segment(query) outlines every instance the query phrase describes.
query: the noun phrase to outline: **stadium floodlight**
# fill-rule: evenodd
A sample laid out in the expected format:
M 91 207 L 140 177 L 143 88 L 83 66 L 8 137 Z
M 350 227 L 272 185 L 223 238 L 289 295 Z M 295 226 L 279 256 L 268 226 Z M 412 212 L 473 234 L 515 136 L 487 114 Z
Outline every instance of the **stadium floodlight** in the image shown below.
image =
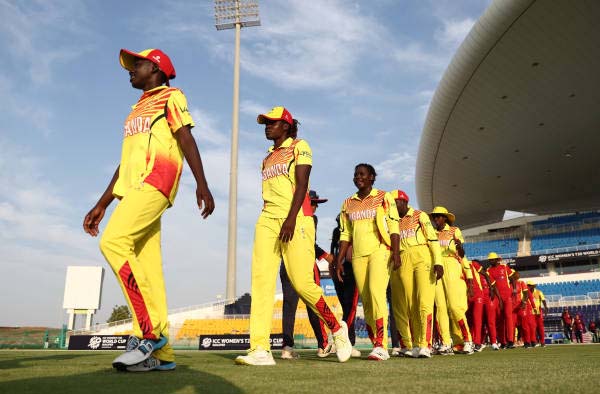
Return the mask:
M 215 25 L 218 30 L 233 29 L 237 26 L 242 27 L 260 26 L 258 1 L 250 0 L 215 0 Z
M 228 239 L 226 294 L 226 299 L 230 300 L 235 298 L 236 292 L 236 257 L 237 235 L 237 181 L 238 157 L 239 111 L 239 92 L 240 38 L 241 27 L 260 26 L 258 1 L 248 0 L 215 0 L 215 26 L 217 30 L 235 29 L 234 73 L 233 88 L 233 100 L 230 167 Z

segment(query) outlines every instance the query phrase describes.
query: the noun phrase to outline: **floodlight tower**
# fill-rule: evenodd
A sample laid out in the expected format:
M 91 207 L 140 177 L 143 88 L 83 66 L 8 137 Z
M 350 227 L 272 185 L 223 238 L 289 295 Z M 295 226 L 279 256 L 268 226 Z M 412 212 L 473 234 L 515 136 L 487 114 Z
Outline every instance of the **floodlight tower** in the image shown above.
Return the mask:
M 237 234 L 237 188 L 239 115 L 239 91 L 240 39 L 241 27 L 260 26 L 258 0 L 215 0 L 215 25 L 217 30 L 235 29 L 234 73 L 233 86 L 233 100 L 231 146 L 230 165 L 229 204 L 228 238 L 226 296 L 228 300 L 235 298 L 236 292 L 236 256 Z

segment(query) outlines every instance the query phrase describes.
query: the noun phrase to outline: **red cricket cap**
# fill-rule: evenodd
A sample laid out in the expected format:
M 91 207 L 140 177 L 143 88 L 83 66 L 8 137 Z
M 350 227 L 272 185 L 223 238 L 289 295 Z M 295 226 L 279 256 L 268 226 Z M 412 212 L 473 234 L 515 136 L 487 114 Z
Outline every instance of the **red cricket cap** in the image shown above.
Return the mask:
M 259 114 L 257 118 L 258 124 L 265 124 L 267 120 L 282 120 L 286 122 L 291 125 L 293 125 L 293 118 L 291 114 L 284 106 L 278 106 L 273 108 L 266 114 Z
M 407 202 L 409 202 L 409 198 L 407 194 L 404 191 L 400 190 L 394 190 L 390 192 L 395 200 L 398 199 L 403 200 Z
M 129 71 L 133 71 L 134 63 L 137 58 L 149 60 L 158 66 L 159 69 L 166 75 L 168 79 L 174 79 L 176 75 L 175 69 L 169 57 L 164 52 L 159 49 L 147 49 L 138 53 L 125 49 L 121 49 L 119 58 L 121 66 Z

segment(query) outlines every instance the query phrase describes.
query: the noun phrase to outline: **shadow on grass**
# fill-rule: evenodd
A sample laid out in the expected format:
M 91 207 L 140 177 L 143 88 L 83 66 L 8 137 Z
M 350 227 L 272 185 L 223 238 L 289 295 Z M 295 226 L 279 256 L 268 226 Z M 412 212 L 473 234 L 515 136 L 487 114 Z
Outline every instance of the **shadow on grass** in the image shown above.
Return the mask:
M 316 350 L 313 351 L 301 351 L 299 360 L 309 360 L 317 362 L 331 362 L 338 363 L 338 360 L 335 354 L 331 354 L 325 358 L 321 358 L 316 355 Z M 218 352 L 218 351 L 207 353 L 208 354 L 226 359 L 231 360 L 232 364 L 236 363 L 235 362 L 235 358 L 240 355 L 245 355 L 247 354 L 245 350 L 241 350 L 237 352 Z M 273 351 L 273 356 L 277 364 L 278 363 L 293 363 L 296 359 L 288 360 L 284 360 L 280 358 L 281 354 L 280 350 Z
M 77 374 L 47 377 L 35 377 L 4 382 L 0 382 L 0 393 L 43 393 L 48 394 L 59 393 L 63 394 L 76 393 L 124 393 L 128 394 L 145 393 L 192 393 L 196 394 L 205 393 L 225 393 L 240 394 L 244 392 L 232 383 L 218 376 L 194 369 L 186 365 L 179 365 L 175 371 L 155 371 L 143 373 L 136 373 L 118 372 L 109 367 L 99 369 L 93 372 L 82 374 Z
M 61 354 L 59 355 L 44 356 L 28 357 L 17 357 L 13 359 L 4 360 L 0 361 L 0 370 L 7 369 L 26 368 L 31 367 L 25 363 L 40 361 L 56 361 L 69 360 L 82 357 L 87 357 L 83 354 Z

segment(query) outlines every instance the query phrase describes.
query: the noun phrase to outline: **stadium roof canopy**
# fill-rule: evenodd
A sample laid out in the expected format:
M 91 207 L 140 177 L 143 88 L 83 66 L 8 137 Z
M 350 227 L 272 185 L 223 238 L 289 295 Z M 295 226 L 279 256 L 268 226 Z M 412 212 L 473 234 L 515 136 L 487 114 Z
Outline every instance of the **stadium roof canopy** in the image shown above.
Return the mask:
M 427 210 L 442 204 L 455 213 L 459 226 L 468 227 L 501 221 L 505 210 L 544 214 L 600 209 L 600 27 L 600 1 L 496 0 L 489 7 L 477 22 L 455 54 L 432 99 L 422 135 L 417 162 L 416 185 L 420 208 Z

